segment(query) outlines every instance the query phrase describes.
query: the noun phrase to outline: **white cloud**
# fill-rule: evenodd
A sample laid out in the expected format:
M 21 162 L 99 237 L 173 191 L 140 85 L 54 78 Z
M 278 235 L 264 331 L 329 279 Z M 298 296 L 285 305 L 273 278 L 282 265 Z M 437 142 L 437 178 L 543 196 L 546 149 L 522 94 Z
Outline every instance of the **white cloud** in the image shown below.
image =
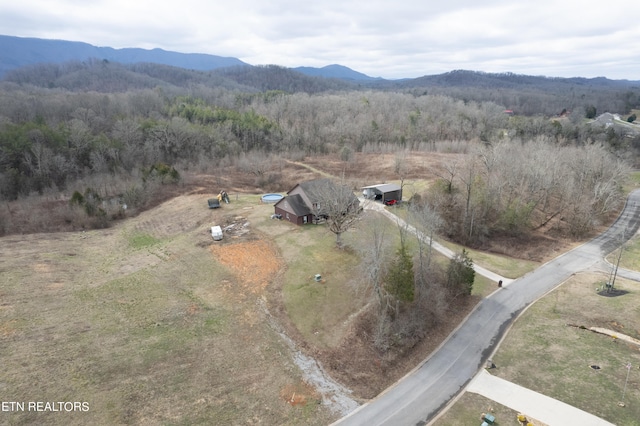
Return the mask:
M 640 36 L 637 20 L 627 7 L 602 7 L 575 0 L 526 2 L 499 0 L 484 1 L 454 0 L 438 3 L 413 0 L 398 3 L 385 0 L 304 2 L 296 0 L 240 0 L 230 1 L 184 0 L 172 3 L 143 0 L 61 0 L 54 2 L 39 0 L 24 0 L 0 5 L 0 26 L 5 35 L 76 40 L 100 46 L 156 48 L 237 57 L 251 64 L 277 64 L 285 66 L 321 66 L 338 63 L 369 75 L 390 78 L 415 77 L 458 69 L 554 76 L 602 76 L 640 80 L 640 49 L 635 42 Z

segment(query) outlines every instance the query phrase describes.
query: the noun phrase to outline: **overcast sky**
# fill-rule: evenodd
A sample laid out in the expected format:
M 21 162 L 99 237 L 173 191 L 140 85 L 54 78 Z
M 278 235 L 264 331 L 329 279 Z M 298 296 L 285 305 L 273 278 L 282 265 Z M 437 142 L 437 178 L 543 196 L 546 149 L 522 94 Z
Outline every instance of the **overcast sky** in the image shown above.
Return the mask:
M 606 77 L 614 79 L 640 80 L 640 7 L 637 3 L 583 0 L 441 0 L 352 1 L 347 0 L 304 1 L 300 0 L 73 0 L 3 0 L 0 5 L 0 33 L 6 35 L 80 41 L 98 46 L 156 48 L 187 53 L 204 53 L 234 57 L 253 65 L 275 64 L 289 67 L 340 64 L 371 76 L 391 79 L 420 77 L 460 69 L 489 72 L 508 72 L 555 77 Z

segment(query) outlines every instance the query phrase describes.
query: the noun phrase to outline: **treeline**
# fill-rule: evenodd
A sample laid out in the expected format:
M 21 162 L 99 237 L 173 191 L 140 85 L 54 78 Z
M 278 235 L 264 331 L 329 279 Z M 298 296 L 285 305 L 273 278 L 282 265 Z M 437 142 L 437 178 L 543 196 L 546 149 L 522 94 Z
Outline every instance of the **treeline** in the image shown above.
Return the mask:
M 165 65 L 146 63 L 125 65 L 105 60 L 88 60 L 56 64 L 39 64 L 11 71 L 5 75 L 4 80 L 22 85 L 33 85 L 45 88 L 56 88 L 74 91 L 95 91 L 104 93 L 121 92 L 161 87 L 166 90 L 185 89 L 192 90 L 200 86 L 250 92 L 278 91 L 313 94 L 341 91 L 368 90 L 409 93 L 415 96 L 432 95 L 441 95 L 464 101 L 491 102 L 513 111 L 519 115 L 537 115 L 554 116 L 564 111 L 579 112 L 591 107 L 600 112 L 612 112 L 627 114 L 640 107 L 640 83 L 626 80 L 610 80 L 603 78 L 556 78 L 521 75 L 510 73 L 488 73 L 460 70 L 442 74 L 395 81 L 387 80 L 368 80 L 356 81 L 306 75 L 295 70 L 275 65 L 261 66 L 238 66 L 205 71 L 188 70 Z
M 121 64 L 105 60 L 74 61 L 58 64 L 37 64 L 10 71 L 4 77 L 4 81 L 24 85 L 30 85 L 46 88 L 55 88 L 73 91 L 93 91 L 106 93 L 132 91 L 157 87 L 186 89 L 198 86 L 215 87 L 246 92 L 255 92 L 273 90 L 282 90 L 292 93 L 296 92 L 317 93 L 335 90 L 353 90 L 359 86 L 340 80 L 308 76 L 290 69 L 278 66 L 237 66 L 206 71 L 189 70 L 167 65 L 147 63 Z
M 424 200 L 418 199 L 417 204 L 423 203 L 433 209 L 443 221 L 442 232 L 448 237 L 467 245 L 480 246 L 487 245 L 493 237 L 530 238 L 534 230 L 542 228 L 578 238 L 582 238 L 607 221 L 617 212 L 624 200 L 623 186 L 628 178 L 630 171 L 628 164 L 613 155 L 601 144 L 592 144 L 583 146 L 559 145 L 545 138 L 539 138 L 526 142 L 501 142 L 475 146 L 469 156 L 458 162 L 446 163 L 438 183 L 431 187 Z
M 590 107 L 602 112 L 613 111 L 624 114 L 635 108 L 640 108 L 640 83 L 602 78 L 560 78 L 520 75 L 512 73 L 488 73 L 460 70 L 438 75 L 421 77 L 416 79 L 396 83 L 396 85 L 414 93 L 442 94 L 467 101 L 490 101 L 511 109 L 519 115 L 541 115 L 551 116 L 559 114 L 564 110 L 581 111 Z
M 510 116 L 504 113 L 504 107 L 490 102 L 467 102 L 440 95 L 416 96 L 402 93 L 371 91 L 352 91 L 311 95 L 304 93 L 289 94 L 277 91 L 254 93 L 200 86 L 189 89 L 157 88 L 118 93 L 72 92 L 55 89 L 28 88 L 4 82 L 0 92 L 0 198 L 8 200 L 53 186 L 63 189 L 69 182 L 92 174 L 129 172 L 159 163 L 175 165 L 234 158 L 249 152 L 288 154 L 322 154 L 347 150 L 351 152 L 370 151 L 379 149 L 434 150 L 438 141 L 475 141 L 484 143 L 513 140 L 529 140 L 544 136 L 558 144 L 579 146 L 600 143 L 622 156 L 631 157 L 638 143 L 638 137 L 630 138 L 612 128 L 584 124 L 583 117 L 573 115 L 571 119 L 551 120 L 543 116 Z

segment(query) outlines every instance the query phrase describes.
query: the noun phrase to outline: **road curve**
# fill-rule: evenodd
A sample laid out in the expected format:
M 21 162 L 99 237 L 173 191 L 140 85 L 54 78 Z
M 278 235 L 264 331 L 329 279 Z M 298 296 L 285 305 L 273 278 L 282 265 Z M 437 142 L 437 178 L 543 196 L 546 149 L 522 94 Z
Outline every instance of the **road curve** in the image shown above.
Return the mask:
M 510 324 L 524 308 L 563 282 L 573 274 L 591 267 L 602 261 L 603 257 L 634 235 L 640 226 L 640 190 L 635 190 L 629 196 L 623 212 L 609 229 L 599 236 L 543 265 L 534 271 L 512 282 L 481 301 L 475 309 L 441 346 L 413 371 L 373 400 L 333 424 L 342 426 L 359 425 L 424 425 L 436 416 L 467 384 L 483 366 Z

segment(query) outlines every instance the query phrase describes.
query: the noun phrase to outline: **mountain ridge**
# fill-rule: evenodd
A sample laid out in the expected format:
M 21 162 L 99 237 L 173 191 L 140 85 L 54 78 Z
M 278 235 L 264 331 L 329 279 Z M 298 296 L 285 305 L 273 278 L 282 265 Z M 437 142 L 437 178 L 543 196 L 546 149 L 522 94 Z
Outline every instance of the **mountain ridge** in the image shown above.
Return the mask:
M 115 49 L 110 47 L 99 47 L 84 42 L 74 41 L 16 37 L 14 36 L 0 35 L 0 77 L 4 76 L 8 71 L 26 66 L 44 63 L 62 63 L 72 61 L 83 61 L 91 59 L 107 60 L 127 64 L 146 62 L 155 63 L 202 71 L 232 66 L 250 65 L 236 58 L 198 53 L 180 53 L 157 48 L 152 49 L 130 48 Z
M 128 65 L 146 63 L 165 65 L 195 71 L 211 71 L 231 68 L 240 69 L 244 67 L 268 70 L 270 66 L 252 65 L 244 62 L 237 58 L 198 53 L 184 53 L 169 51 L 159 48 L 150 49 L 98 47 L 85 42 L 0 35 L 0 79 L 4 78 L 8 72 L 26 67 L 44 64 L 61 64 L 69 62 L 81 62 L 95 60 L 110 61 Z M 532 76 L 510 73 L 490 73 L 479 71 L 455 70 L 441 74 L 394 80 L 370 76 L 339 64 L 332 64 L 320 68 L 303 66 L 292 68 L 274 66 L 291 70 L 309 77 L 341 80 L 347 83 L 379 88 L 444 87 L 494 87 L 509 88 L 536 85 L 556 88 L 557 84 L 594 86 L 625 87 L 640 85 L 640 81 L 624 80 L 611 80 L 604 77 L 589 78 L 581 77 L 566 78 L 558 77 Z

